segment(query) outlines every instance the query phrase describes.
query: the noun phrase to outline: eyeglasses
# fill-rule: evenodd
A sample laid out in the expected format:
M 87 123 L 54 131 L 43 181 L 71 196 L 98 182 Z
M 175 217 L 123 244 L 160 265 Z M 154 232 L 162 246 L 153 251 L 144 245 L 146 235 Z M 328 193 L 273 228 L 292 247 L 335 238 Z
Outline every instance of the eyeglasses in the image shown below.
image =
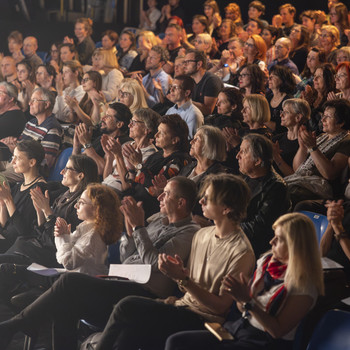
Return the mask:
M 320 37 L 323 38 L 331 37 L 331 35 L 329 34 L 321 34 Z
M 245 46 L 252 48 L 256 47 L 255 46 L 254 44 L 245 42 L 244 45 Z
M 194 43 L 201 44 L 205 43 L 204 42 L 200 40 L 194 40 Z
M 92 205 L 90 206 L 94 205 L 92 203 L 88 203 L 81 199 L 79 199 L 76 203 L 76 207 L 79 207 L 81 205 Z
M 83 84 L 89 81 L 90 80 L 92 79 L 89 78 L 85 78 L 81 80 L 82 85 Z
M 64 173 L 65 172 L 69 170 L 75 172 L 79 172 L 75 169 L 70 167 L 66 167 L 64 168 L 63 169 Z
M 178 85 L 170 85 L 169 87 L 169 91 L 173 91 L 174 89 L 174 91 L 179 90 L 181 90 L 181 87 Z
M 49 100 L 39 99 L 34 98 L 29 100 L 29 104 L 31 104 L 37 102 L 45 102 Z
M 120 90 L 118 94 L 120 98 L 126 98 L 132 94 L 129 92 L 125 92 Z
M 280 111 L 280 113 L 281 117 L 283 115 L 290 115 L 295 114 L 293 112 L 285 110 L 284 110 Z
M 341 74 L 337 74 L 333 77 L 335 77 L 335 79 L 339 79 L 347 77 L 347 74 L 343 73 Z
M 197 63 L 199 61 L 195 60 L 186 60 L 182 62 L 184 63 L 182 64 L 187 65 L 191 62 Z
M 249 76 L 252 74 L 244 73 L 243 74 L 239 74 L 239 78 L 246 78 L 244 77 Z
M 290 31 L 293 32 L 299 33 L 302 31 L 299 29 L 294 28 Z
M 325 120 L 328 119 L 335 119 L 335 116 L 333 116 L 326 114 L 322 114 L 321 117 L 321 119 Z
M 134 126 L 136 124 L 146 124 L 142 121 L 138 121 L 138 120 L 131 119 L 129 124 L 130 126 Z

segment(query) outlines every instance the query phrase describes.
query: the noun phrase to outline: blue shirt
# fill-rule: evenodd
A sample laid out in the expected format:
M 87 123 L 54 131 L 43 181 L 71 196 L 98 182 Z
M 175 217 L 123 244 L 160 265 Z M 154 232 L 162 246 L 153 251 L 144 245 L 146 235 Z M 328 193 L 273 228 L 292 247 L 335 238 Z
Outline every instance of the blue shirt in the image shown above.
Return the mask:
M 279 62 L 278 61 L 277 59 L 276 59 L 269 64 L 268 69 L 270 71 L 272 67 L 276 65 L 285 66 L 291 70 L 293 74 L 299 75 L 299 72 L 297 67 L 294 62 L 288 58 L 283 60 Z
M 192 139 L 198 128 L 203 125 L 204 121 L 204 117 L 201 111 L 193 104 L 191 99 L 186 102 L 180 107 L 176 105 L 175 105 L 169 109 L 166 113 L 166 115 L 175 114 L 176 114 L 180 115 L 183 120 L 187 123 L 189 130 L 189 138 Z
M 158 90 L 155 87 L 153 83 L 153 79 L 158 80 L 159 80 L 160 83 L 162 87 L 163 94 L 166 95 L 169 87 L 170 76 L 162 69 L 158 70 L 152 77 L 149 72 L 143 79 L 142 81 L 143 85 L 150 96 L 146 99 L 147 103 L 150 108 L 154 106 L 156 104 L 160 102 Z

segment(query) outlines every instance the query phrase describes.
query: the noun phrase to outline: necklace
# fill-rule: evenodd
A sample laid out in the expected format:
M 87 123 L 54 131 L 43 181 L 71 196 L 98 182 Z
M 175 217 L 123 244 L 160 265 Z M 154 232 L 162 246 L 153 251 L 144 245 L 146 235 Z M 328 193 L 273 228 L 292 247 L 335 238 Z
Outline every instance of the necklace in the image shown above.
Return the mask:
M 34 182 L 40 178 L 42 178 L 42 176 L 40 175 L 38 176 L 33 180 L 29 183 L 27 184 L 23 183 L 22 186 L 29 186 L 33 184 Z

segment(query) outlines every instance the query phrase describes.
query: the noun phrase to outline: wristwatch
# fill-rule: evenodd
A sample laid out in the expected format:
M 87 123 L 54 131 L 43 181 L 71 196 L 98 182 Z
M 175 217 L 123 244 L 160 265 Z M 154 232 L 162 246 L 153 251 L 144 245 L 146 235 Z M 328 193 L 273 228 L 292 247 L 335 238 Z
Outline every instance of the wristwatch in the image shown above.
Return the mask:
M 252 299 L 248 302 L 246 302 L 242 304 L 242 307 L 244 311 L 248 311 L 252 310 L 252 309 L 255 304 L 254 300 Z
M 139 229 L 143 228 L 145 226 L 141 225 L 139 225 L 132 228 L 133 233 L 134 232 Z
M 143 165 L 141 164 L 143 163 L 138 163 L 135 167 L 135 168 L 137 171 L 141 170 Z
M 191 279 L 187 276 L 186 278 L 185 276 L 185 279 L 178 280 L 177 283 L 180 288 L 182 287 L 183 288 L 187 286 L 190 280 Z
M 92 144 L 91 143 L 87 143 L 82 146 L 84 147 L 82 148 L 87 149 L 92 147 Z
M 309 153 L 311 153 L 317 150 L 318 148 L 317 144 L 316 146 L 312 146 L 314 147 L 308 149 Z

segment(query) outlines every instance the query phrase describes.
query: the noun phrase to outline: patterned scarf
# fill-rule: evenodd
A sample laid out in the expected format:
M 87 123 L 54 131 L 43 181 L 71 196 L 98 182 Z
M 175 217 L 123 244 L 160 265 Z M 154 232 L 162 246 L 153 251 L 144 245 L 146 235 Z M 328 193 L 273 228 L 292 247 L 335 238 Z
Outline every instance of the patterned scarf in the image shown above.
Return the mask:
M 252 297 L 257 296 L 266 295 L 268 300 L 266 304 L 265 311 L 272 315 L 275 315 L 282 305 L 285 300 L 287 293 L 287 289 L 285 288 L 284 281 L 285 273 L 288 266 L 277 261 L 272 261 L 272 254 L 266 256 L 262 264 L 258 266 L 250 283 L 250 292 Z

